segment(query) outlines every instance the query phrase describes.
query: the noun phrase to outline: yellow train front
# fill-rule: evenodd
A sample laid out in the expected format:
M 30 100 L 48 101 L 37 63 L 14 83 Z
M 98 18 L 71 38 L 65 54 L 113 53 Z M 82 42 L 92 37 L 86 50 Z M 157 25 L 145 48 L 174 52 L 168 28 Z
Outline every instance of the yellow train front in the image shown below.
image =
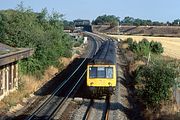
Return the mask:
M 89 89 L 92 93 L 92 94 L 101 95 L 112 94 L 114 92 L 116 85 L 116 65 L 114 64 L 98 63 L 94 64 L 88 64 L 87 69 L 87 85 Z

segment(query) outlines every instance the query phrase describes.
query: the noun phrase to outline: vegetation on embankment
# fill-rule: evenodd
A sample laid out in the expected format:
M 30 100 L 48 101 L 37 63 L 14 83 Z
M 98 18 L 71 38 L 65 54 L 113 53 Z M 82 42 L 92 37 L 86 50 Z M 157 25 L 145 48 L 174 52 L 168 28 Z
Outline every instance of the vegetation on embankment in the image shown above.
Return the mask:
M 20 74 L 19 86 L 18 90 L 5 97 L 0 103 L 0 116 L 6 114 L 9 109 L 13 106 L 17 105 L 19 103 L 23 103 L 24 106 L 25 97 L 29 97 L 29 95 L 37 90 L 55 75 L 58 71 L 58 69 L 62 69 L 62 67 L 70 62 L 73 52 L 72 48 L 79 46 L 83 42 L 81 38 L 76 41 L 67 34 L 63 32 L 64 28 L 62 15 L 56 12 L 52 12 L 52 14 L 48 14 L 48 10 L 44 9 L 39 13 L 37 13 L 30 9 L 24 8 L 21 3 L 16 9 L 6 10 L 0 10 L 0 42 L 9 45 L 13 47 L 24 48 L 34 48 L 34 55 L 30 57 L 19 62 Z
M 133 83 L 135 89 L 136 99 L 137 100 L 142 104 L 143 108 L 143 116 L 147 119 L 158 119 L 163 117 L 163 115 L 173 115 L 177 113 L 178 111 L 173 109 L 175 108 L 174 107 L 169 108 L 169 105 L 170 106 L 177 106 L 174 102 L 175 100 L 173 96 L 173 88 L 178 84 L 177 77 L 178 79 L 180 75 L 180 71 L 179 69 L 180 65 L 180 61 L 170 58 L 166 58 L 160 55 L 163 53 L 163 48 L 161 44 L 162 43 L 150 41 L 152 42 L 147 41 L 149 40 L 144 39 L 138 42 L 133 42 L 133 38 L 129 38 L 125 41 L 123 41 L 124 46 L 123 44 L 124 49 L 129 52 L 129 50 L 132 56 L 133 54 L 134 60 L 129 63 L 129 72 L 131 76 L 134 80 L 132 81 L 132 85 Z M 164 111 L 164 108 L 168 108 L 170 109 L 166 109 Z
M 17 47 L 22 48 L 20 47 L 34 48 L 35 51 L 32 57 L 29 58 L 20 62 L 20 64 L 21 72 L 25 74 L 36 75 L 41 76 L 48 67 L 49 66 L 58 66 L 60 65 L 58 59 L 61 57 L 71 57 L 72 40 L 71 39 L 68 35 L 63 32 L 63 28 L 62 15 L 56 12 L 51 13 L 53 14 L 48 14 L 47 10 L 43 9 L 40 13 L 36 13 L 31 10 L 32 9 L 27 9 L 22 6 L 18 5 L 20 6 L 15 10 L 1 10 L 0 13 L 0 42 L 7 44 L 13 47 Z
M 153 41 L 160 42 L 162 45 L 164 49 L 164 53 L 163 51 L 162 55 L 171 57 L 176 59 L 180 59 L 180 38 L 174 37 L 159 37 L 143 36 L 127 35 L 110 35 L 110 36 L 120 40 L 120 39 L 124 41 L 125 40 L 128 38 L 132 38 L 133 40 L 134 41 L 139 42 L 141 40 L 145 38 L 146 39 L 149 41 Z

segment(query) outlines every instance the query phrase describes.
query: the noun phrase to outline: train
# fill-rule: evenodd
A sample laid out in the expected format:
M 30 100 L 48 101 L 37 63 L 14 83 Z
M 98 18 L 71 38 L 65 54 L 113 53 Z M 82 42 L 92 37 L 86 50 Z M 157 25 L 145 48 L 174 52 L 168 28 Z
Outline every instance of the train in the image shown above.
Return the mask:
M 97 53 L 93 60 L 88 63 L 87 68 L 87 74 L 86 83 L 88 88 L 93 95 L 102 95 L 113 94 L 115 90 L 116 86 L 117 77 L 116 62 L 116 50 L 115 43 L 112 41 L 106 41 L 102 47 Z M 107 47 L 105 51 L 105 44 L 108 44 L 108 49 Z

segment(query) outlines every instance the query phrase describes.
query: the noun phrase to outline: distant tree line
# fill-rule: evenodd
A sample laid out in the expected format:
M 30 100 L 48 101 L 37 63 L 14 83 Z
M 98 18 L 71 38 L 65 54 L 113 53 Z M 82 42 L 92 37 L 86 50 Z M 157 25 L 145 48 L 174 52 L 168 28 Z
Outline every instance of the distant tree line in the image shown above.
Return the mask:
M 92 22 L 93 25 L 108 25 L 115 26 L 120 25 L 135 26 L 179 26 L 180 24 L 180 19 L 177 19 L 172 22 L 166 21 L 168 22 L 161 22 L 157 21 L 145 20 L 137 18 L 130 17 L 128 16 L 121 20 L 118 18 L 121 18 L 113 15 L 101 15 L 103 16 L 99 16 L 94 20 Z
M 130 17 L 128 16 L 121 20 L 120 19 L 120 18 L 114 15 L 108 15 L 104 14 L 106 15 L 99 16 L 94 20 L 92 21 L 92 25 L 109 25 L 113 27 L 114 26 L 120 25 L 133 26 L 179 26 L 180 24 L 180 19 L 177 19 L 172 22 L 167 21 L 165 24 L 165 22 L 153 21 L 149 20 L 145 20 L 137 18 Z M 75 25 L 74 21 L 69 21 L 65 20 L 63 21 L 64 25 L 64 29 L 74 30 L 75 29 Z
M 121 21 L 120 22 L 121 25 L 127 25 L 142 26 L 148 26 L 146 25 L 151 26 L 176 26 L 180 25 L 180 19 L 177 19 L 172 22 L 172 23 L 168 21 L 166 23 L 157 21 L 145 20 L 137 18 L 136 19 L 132 17 L 128 17 L 130 16 L 126 17 Z

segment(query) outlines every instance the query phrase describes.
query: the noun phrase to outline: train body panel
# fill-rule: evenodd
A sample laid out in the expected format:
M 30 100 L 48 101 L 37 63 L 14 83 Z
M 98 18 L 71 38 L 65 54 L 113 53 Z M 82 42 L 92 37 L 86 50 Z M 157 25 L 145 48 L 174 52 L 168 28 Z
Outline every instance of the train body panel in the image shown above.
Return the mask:
M 114 65 L 88 65 L 87 70 L 88 68 L 87 73 L 87 86 L 92 87 L 90 86 L 99 87 L 115 87 L 116 85 L 116 66 Z

